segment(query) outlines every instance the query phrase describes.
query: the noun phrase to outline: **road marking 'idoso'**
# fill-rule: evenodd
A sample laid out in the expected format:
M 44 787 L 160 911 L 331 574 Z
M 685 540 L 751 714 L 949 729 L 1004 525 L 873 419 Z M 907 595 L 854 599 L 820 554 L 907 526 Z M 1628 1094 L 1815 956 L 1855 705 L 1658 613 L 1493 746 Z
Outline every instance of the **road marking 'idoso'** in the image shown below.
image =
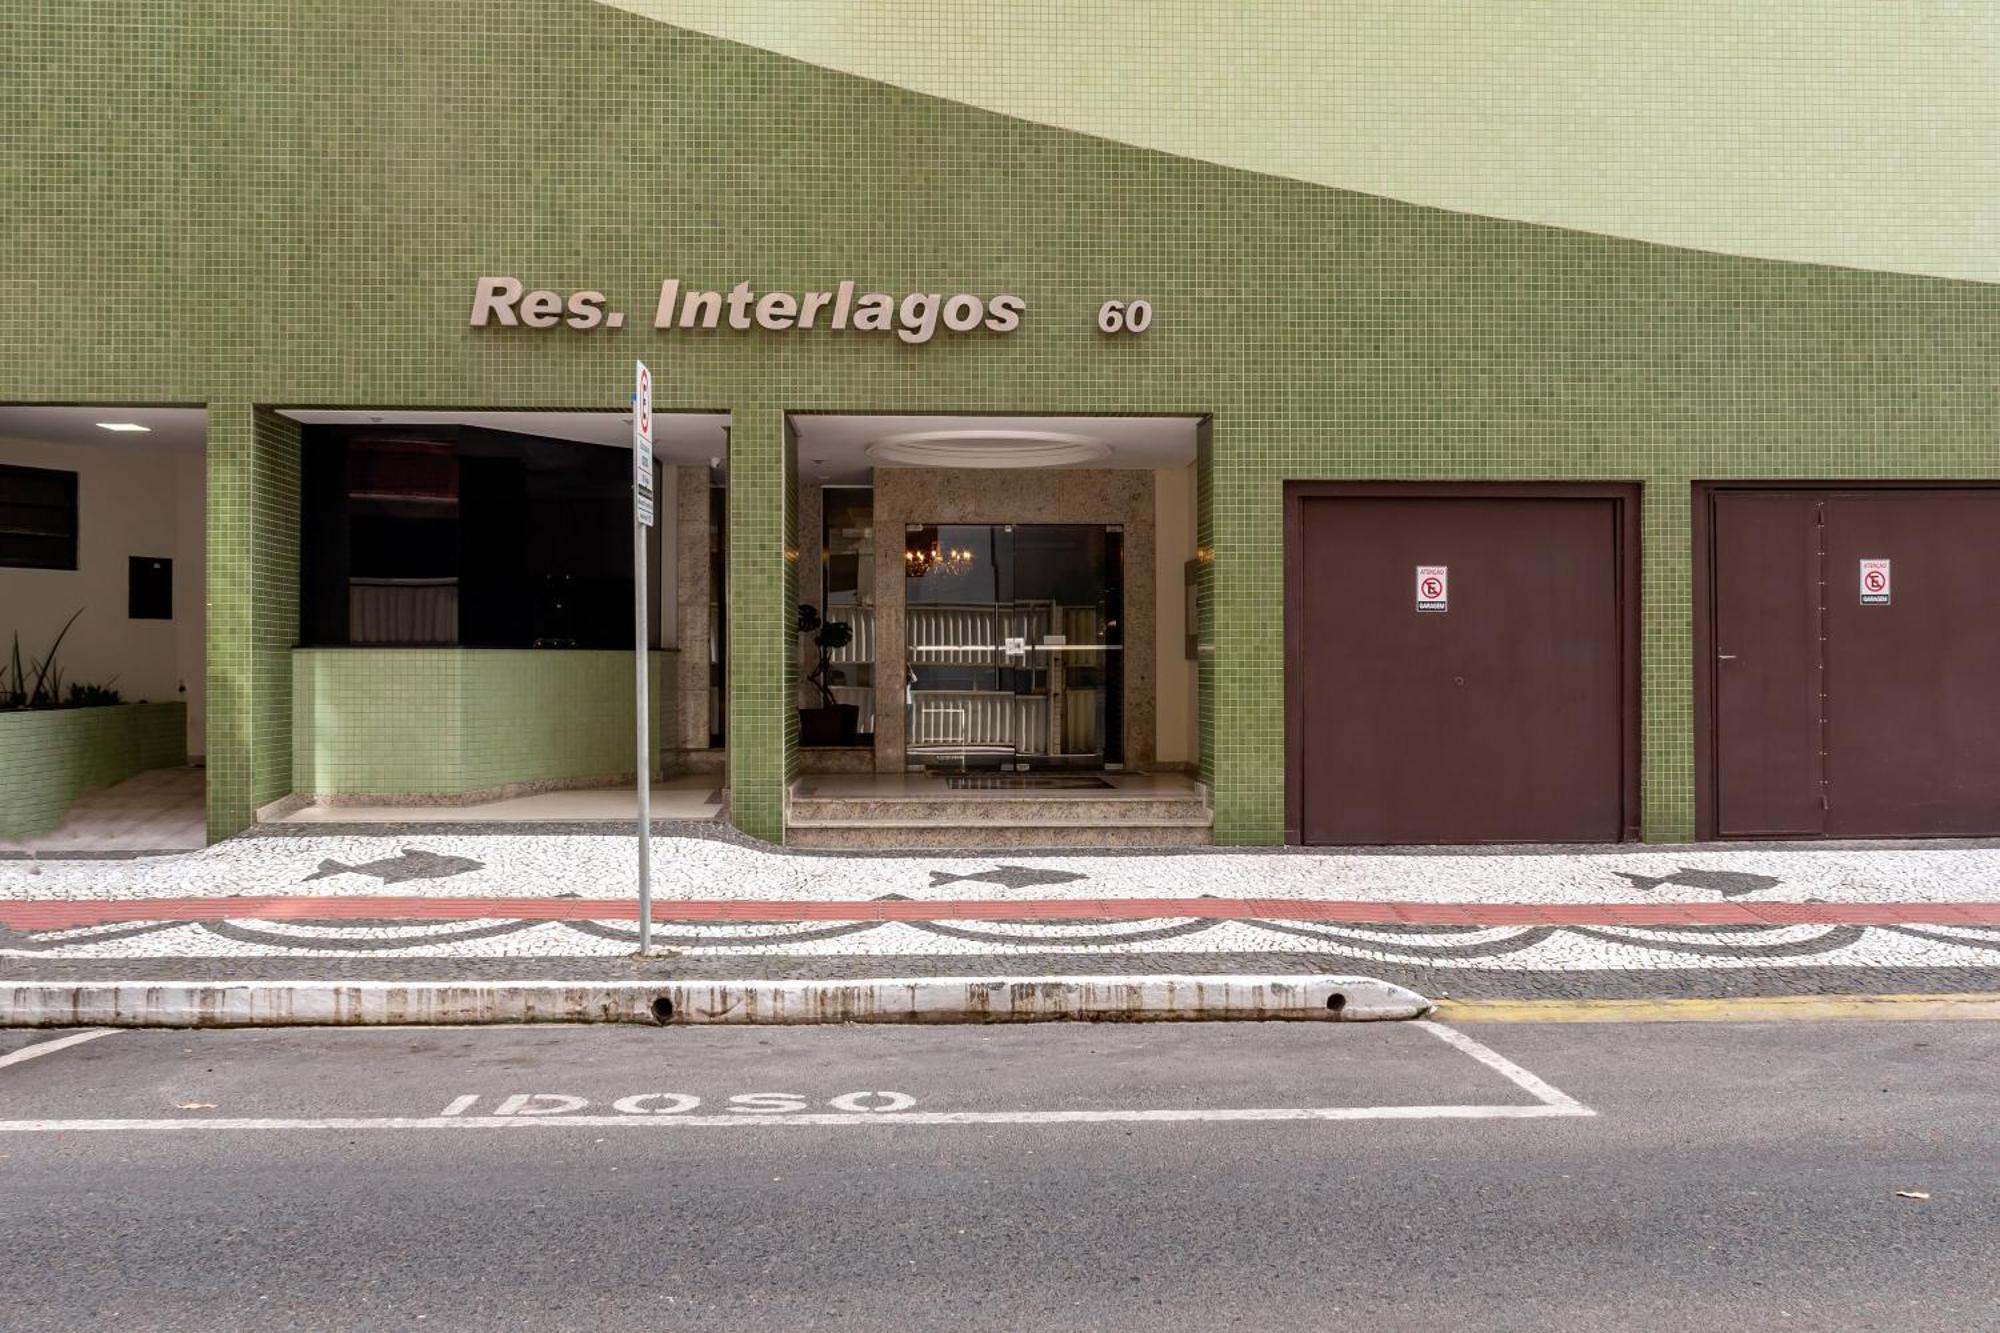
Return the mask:
M 762 1099 L 764 1115 L 726 1114 L 692 1115 L 677 1110 L 679 1094 L 639 1094 L 612 1102 L 617 1114 L 582 1114 L 588 1100 L 563 1094 L 513 1094 L 497 1104 L 502 1114 L 470 1115 L 478 1094 L 457 1095 L 438 1115 L 411 1117 L 352 1117 L 116 1119 L 0 1119 L 0 1132 L 482 1130 L 576 1127 L 595 1129 L 658 1127 L 733 1129 L 757 1127 L 858 1128 L 862 1127 L 1287 1122 L 1309 1121 L 1512 1120 L 1595 1116 L 1595 1111 L 1482 1044 L 1446 1025 L 1421 1020 L 1416 1026 L 1497 1073 L 1534 1098 L 1532 1104 L 1405 1105 L 1287 1108 L 1180 1108 L 1023 1111 L 928 1111 L 903 1109 L 916 1103 L 907 1093 L 849 1093 L 831 1102 L 843 1110 L 813 1113 L 775 1105 L 775 1100 L 802 1101 L 785 1094 L 757 1094 L 729 1099 L 740 1104 Z M 864 1109 L 876 1099 L 897 1109 Z

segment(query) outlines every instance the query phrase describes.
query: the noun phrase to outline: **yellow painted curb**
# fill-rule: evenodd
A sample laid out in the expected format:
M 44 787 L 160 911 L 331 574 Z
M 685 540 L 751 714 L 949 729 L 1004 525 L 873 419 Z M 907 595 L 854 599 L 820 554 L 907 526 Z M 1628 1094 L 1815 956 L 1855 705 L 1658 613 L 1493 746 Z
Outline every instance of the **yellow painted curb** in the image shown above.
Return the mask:
M 1738 1022 L 1784 1020 L 2000 1020 L 2000 993 L 1964 993 L 1960 994 L 1900 994 L 1659 999 L 1607 999 L 1437 1000 L 1433 1020 L 1455 1023 L 1506 1022 Z

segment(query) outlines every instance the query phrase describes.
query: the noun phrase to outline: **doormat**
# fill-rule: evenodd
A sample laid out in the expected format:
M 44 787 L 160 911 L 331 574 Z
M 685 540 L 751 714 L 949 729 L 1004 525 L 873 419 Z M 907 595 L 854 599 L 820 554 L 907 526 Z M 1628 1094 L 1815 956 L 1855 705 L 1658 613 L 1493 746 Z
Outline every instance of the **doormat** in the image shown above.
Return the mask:
M 1086 774 L 954 774 L 946 776 L 947 788 L 954 790 L 1096 790 L 1113 789 L 1112 784 L 1100 777 Z

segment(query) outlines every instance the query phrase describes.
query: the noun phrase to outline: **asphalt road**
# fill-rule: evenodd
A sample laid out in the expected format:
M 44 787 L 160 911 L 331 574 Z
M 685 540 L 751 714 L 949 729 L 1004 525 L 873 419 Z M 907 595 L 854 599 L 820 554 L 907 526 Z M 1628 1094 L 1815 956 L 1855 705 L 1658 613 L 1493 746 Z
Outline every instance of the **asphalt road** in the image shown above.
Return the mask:
M 0 1068 L 0 1325 L 8 1329 L 882 1329 L 1993 1328 L 2000 1314 L 2000 1024 L 1800 1022 L 1780 1024 L 1482 1025 L 1461 1030 L 1505 1058 L 1500 1066 L 1413 1024 L 761 1030 L 550 1029 L 116 1033 Z M 47 1034 L 0 1033 L 0 1060 Z

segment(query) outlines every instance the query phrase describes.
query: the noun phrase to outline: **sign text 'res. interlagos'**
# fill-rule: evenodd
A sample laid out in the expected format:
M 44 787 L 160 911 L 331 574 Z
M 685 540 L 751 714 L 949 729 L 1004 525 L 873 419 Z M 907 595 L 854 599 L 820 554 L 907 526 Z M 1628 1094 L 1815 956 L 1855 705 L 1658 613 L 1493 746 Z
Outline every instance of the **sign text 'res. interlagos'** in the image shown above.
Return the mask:
M 724 290 L 683 289 L 679 278 L 661 282 L 653 320 L 653 329 L 681 331 L 762 329 L 774 332 L 823 329 L 836 332 L 891 333 L 908 344 L 924 344 L 939 333 L 962 334 L 980 331 L 1004 335 L 1018 329 L 1027 304 L 1018 295 L 923 292 L 896 294 L 856 290 L 856 282 L 844 279 L 828 290 L 758 292 L 746 281 Z M 607 308 L 607 296 L 601 291 L 530 290 L 512 276 L 478 277 L 469 323 L 473 327 L 489 326 L 584 330 L 622 328 L 625 312 Z

